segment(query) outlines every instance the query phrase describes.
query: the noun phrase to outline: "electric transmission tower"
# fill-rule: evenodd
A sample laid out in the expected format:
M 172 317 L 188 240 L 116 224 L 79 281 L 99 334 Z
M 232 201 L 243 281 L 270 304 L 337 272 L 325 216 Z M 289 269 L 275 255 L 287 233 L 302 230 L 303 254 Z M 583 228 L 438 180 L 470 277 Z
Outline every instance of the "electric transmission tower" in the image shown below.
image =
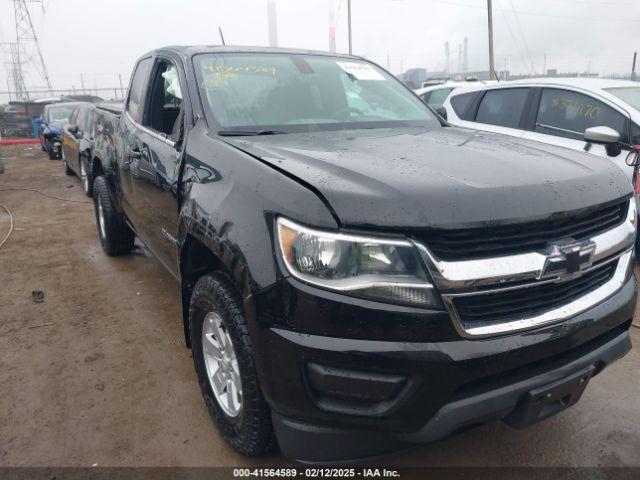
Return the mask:
M 39 64 L 40 73 L 45 81 L 47 88 L 51 91 L 52 87 L 47 68 L 31 18 L 31 16 L 27 7 L 27 2 L 32 3 L 41 3 L 43 0 L 13 0 L 14 6 L 16 37 L 16 43 L 10 45 L 13 77 L 15 90 L 18 96 L 28 99 L 28 90 L 26 89 L 25 74 L 25 65 L 33 61 L 34 63 Z

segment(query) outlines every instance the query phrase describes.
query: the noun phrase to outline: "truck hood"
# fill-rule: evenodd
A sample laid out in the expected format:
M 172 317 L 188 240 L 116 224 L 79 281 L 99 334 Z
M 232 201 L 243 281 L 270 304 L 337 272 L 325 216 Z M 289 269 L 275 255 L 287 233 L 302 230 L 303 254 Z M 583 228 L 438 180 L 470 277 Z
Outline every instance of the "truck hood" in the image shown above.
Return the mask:
M 295 177 L 315 189 L 330 205 L 342 226 L 390 228 L 446 228 L 483 225 L 545 217 L 551 214 L 584 208 L 619 199 L 632 193 L 630 182 L 613 162 L 593 155 L 531 141 L 518 140 L 507 136 L 458 128 L 448 127 L 432 129 L 385 129 L 283 134 L 267 136 L 224 138 L 228 143 Z

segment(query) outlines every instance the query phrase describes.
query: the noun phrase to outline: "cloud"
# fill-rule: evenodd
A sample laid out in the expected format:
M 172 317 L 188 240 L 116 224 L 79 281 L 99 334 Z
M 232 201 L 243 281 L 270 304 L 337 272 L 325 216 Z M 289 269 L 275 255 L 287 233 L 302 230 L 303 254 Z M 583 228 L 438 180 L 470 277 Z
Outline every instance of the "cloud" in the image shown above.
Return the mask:
M 89 2 L 85 0 L 49 0 L 45 15 L 35 3 L 30 6 L 54 88 L 80 87 L 82 77 L 87 87 L 117 87 L 121 74 L 126 84 L 136 58 L 146 51 L 161 46 L 175 44 L 219 44 L 218 25 L 223 29 L 227 42 L 244 45 L 268 45 L 266 0 L 112 0 L 108 2 Z M 501 70 L 506 59 L 509 70 L 519 73 L 542 70 L 545 54 L 548 67 L 565 71 L 590 69 L 607 74 L 629 72 L 634 49 L 638 49 L 636 31 L 640 24 L 640 3 L 629 0 L 494 0 L 494 16 L 496 68 Z M 443 43 L 450 41 L 451 68 L 457 67 L 458 46 L 466 36 L 469 40 L 469 70 L 488 69 L 486 0 L 352 0 L 354 51 L 386 66 L 388 57 L 393 73 L 399 73 L 401 68 L 424 66 L 434 70 L 442 70 L 446 63 Z M 276 0 L 279 41 L 282 46 L 328 50 L 329 0 Z M 333 0 L 337 11 L 337 44 L 340 51 L 347 51 L 347 0 Z M 12 22 L 12 2 L 0 2 L 0 31 L 5 42 L 15 37 Z M 27 66 L 29 87 L 43 87 L 44 82 L 32 62 Z M 0 90 L 4 90 L 7 77 L 5 48 L 0 69 Z

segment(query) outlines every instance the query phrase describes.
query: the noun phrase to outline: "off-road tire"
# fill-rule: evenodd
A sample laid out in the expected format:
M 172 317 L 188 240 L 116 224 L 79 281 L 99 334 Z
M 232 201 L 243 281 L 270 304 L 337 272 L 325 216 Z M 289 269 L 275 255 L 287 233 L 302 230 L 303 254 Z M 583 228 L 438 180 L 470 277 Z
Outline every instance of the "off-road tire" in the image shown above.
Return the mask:
M 192 353 L 198 380 L 209 414 L 224 440 L 239 453 L 249 456 L 257 456 L 275 449 L 276 442 L 271 419 L 271 411 L 264 398 L 259 385 L 251 343 L 239 293 L 227 275 L 221 272 L 217 272 L 201 277 L 196 283 L 190 300 L 189 315 Z M 242 409 L 237 417 L 230 417 L 223 411 L 215 397 L 208 378 L 202 348 L 202 331 L 204 317 L 211 311 L 219 314 L 232 341 L 239 366 L 242 388 Z
M 111 200 L 107 184 L 103 176 L 94 179 L 93 190 L 94 210 L 95 214 L 96 224 L 101 245 L 105 253 L 110 256 L 130 253 L 134 245 L 135 235 L 126 223 L 123 217 L 115 208 Z M 100 204 L 102 207 L 102 214 L 104 221 L 104 232 L 101 228 L 99 210 Z

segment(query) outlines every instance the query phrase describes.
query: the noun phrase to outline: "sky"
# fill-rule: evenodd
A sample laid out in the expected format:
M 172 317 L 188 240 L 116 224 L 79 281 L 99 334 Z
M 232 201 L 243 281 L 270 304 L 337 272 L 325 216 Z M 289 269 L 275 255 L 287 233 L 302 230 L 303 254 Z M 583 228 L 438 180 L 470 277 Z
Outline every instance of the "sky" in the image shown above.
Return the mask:
M 222 28 L 227 44 L 268 46 L 267 0 L 54 0 L 43 0 L 42 4 L 29 2 L 29 8 L 54 88 L 108 88 L 119 87 L 119 75 L 126 87 L 135 59 L 150 49 L 173 44 L 220 44 L 218 27 Z M 505 66 L 513 73 L 541 72 L 544 65 L 562 71 L 592 71 L 607 75 L 629 73 L 634 50 L 640 51 L 640 0 L 493 0 L 495 68 L 501 71 Z M 445 42 L 450 44 L 450 69 L 457 70 L 459 46 L 467 36 L 469 43 L 469 70 L 488 70 L 487 0 L 352 0 L 352 22 L 353 52 L 389 68 L 395 74 L 412 67 L 426 67 L 432 70 L 446 69 Z M 329 8 L 335 11 L 337 51 L 348 52 L 347 19 L 347 0 L 276 0 L 279 46 L 329 50 Z M 0 1 L 0 43 L 15 41 L 13 1 Z M 26 67 L 27 87 L 34 88 L 46 86 L 33 58 Z M 0 50 L 0 92 L 7 90 L 9 50 L 5 44 Z M 0 94 L 0 101 L 8 101 L 8 96 Z

